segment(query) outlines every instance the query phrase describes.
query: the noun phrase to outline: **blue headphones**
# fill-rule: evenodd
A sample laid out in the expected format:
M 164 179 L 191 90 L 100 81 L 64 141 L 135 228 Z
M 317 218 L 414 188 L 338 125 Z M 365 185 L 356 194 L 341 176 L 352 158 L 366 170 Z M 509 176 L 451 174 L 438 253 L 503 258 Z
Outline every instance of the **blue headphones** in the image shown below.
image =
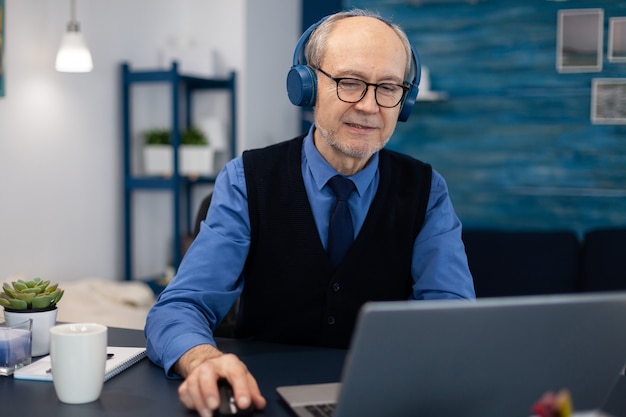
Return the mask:
M 317 77 L 315 72 L 311 67 L 307 65 L 304 54 L 305 46 L 311 34 L 328 17 L 325 17 L 311 26 L 302 34 L 296 46 L 294 53 L 292 66 L 288 73 L 286 83 L 288 96 L 292 104 L 303 107 L 314 107 L 317 93 Z M 419 83 L 421 75 L 421 68 L 418 56 L 414 49 L 411 46 L 412 69 L 411 67 L 412 80 L 401 104 L 398 120 L 404 122 L 408 119 L 416 100 L 419 89 Z

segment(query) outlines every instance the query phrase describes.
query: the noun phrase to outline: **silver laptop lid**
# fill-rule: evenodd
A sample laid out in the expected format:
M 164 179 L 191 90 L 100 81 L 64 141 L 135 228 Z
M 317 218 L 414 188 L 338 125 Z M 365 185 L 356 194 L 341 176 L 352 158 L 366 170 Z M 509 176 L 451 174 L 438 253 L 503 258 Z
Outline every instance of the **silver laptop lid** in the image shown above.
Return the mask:
M 598 409 L 609 393 L 626 361 L 626 293 L 478 299 L 474 301 L 434 301 L 382 302 L 366 304 L 362 310 L 345 368 L 335 417 L 423 416 L 436 417 L 529 417 L 532 405 L 548 390 L 570 389 L 575 411 Z

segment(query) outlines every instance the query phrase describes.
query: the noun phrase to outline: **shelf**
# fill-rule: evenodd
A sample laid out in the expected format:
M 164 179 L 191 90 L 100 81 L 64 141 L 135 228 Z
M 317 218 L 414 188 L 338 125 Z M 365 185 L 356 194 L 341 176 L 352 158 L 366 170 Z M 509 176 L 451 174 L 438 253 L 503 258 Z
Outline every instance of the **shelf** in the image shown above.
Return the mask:
M 445 92 L 431 90 L 431 84 L 430 71 L 428 67 L 422 65 L 421 70 L 421 79 L 419 87 L 419 92 L 416 101 L 442 101 L 447 99 L 449 95 Z
M 126 178 L 125 183 L 125 187 L 128 189 L 143 189 L 147 190 L 152 189 L 169 189 L 173 187 L 177 184 L 182 186 L 198 184 L 210 184 L 215 183 L 216 176 L 186 177 L 181 176 L 177 177 L 168 177 L 168 178 L 149 176 L 141 177 L 135 176 Z
M 134 244 L 132 210 L 132 193 L 144 190 L 152 190 L 169 193 L 173 196 L 172 203 L 172 225 L 174 238 L 172 239 L 172 267 L 177 268 L 181 258 L 182 219 L 186 218 L 187 227 L 184 232 L 188 234 L 191 230 L 191 189 L 197 185 L 215 183 L 215 175 L 208 176 L 188 177 L 177 172 L 180 138 L 181 127 L 187 128 L 192 126 L 193 103 L 192 98 L 194 92 L 212 90 L 229 92 L 230 98 L 229 106 L 230 124 L 229 147 L 230 159 L 236 156 L 236 129 L 237 125 L 236 108 L 236 74 L 232 71 L 227 78 L 206 78 L 185 75 L 180 73 L 176 62 L 172 62 L 170 69 L 146 70 L 131 70 L 128 63 L 121 63 L 122 117 L 122 126 L 124 185 L 124 231 L 125 255 L 124 279 L 133 280 L 133 267 L 132 248 Z M 133 156 L 131 117 L 131 89 L 135 84 L 165 83 L 170 86 L 172 143 L 174 147 L 172 154 L 174 171 L 171 176 L 165 177 L 138 175 L 132 170 Z M 185 106 L 179 105 L 182 100 Z
M 208 79 L 192 76 L 188 76 L 178 73 L 176 67 L 168 70 L 142 71 L 126 72 L 126 81 L 129 83 L 147 83 L 170 82 L 176 81 L 186 84 L 188 88 L 195 89 L 231 89 L 234 85 L 234 77 L 223 79 Z
M 447 100 L 448 98 L 448 94 L 444 92 L 440 92 L 429 90 L 430 91 L 419 92 L 418 97 L 417 95 L 416 101 L 440 101 Z

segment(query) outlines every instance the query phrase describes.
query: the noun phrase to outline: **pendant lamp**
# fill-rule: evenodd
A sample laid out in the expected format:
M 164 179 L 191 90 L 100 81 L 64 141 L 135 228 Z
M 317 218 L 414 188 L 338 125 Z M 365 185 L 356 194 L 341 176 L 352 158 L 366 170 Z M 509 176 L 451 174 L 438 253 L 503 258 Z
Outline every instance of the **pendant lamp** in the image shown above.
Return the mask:
M 71 19 L 67 26 L 67 30 L 63 37 L 60 47 L 57 54 L 55 67 L 58 72 L 90 72 L 93 68 L 93 63 L 91 55 L 80 29 L 79 24 L 76 19 L 75 12 L 75 0 L 71 0 Z

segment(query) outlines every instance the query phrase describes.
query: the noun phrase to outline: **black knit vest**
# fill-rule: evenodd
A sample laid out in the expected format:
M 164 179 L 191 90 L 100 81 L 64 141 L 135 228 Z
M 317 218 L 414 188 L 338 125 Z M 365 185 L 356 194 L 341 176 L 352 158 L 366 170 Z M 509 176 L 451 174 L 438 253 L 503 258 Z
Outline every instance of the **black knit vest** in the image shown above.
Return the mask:
M 334 271 L 319 237 L 301 174 L 301 152 L 304 135 L 292 140 L 256 150 L 243 152 L 251 230 L 251 247 L 244 269 L 245 284 L 241 298 L 235 333 L 236 337 L 246 337 L 275 342 L 345 348 L 349 345 L 359 309 L 367 300 L 407 300 L 412 292 L 411 264 L 413 243 L 423 224 L 430 190 L 432 170 L 429 165 L 392 151 L 382 150 L 379 154 L 380 183 L 362 228 L 341 264 Z

